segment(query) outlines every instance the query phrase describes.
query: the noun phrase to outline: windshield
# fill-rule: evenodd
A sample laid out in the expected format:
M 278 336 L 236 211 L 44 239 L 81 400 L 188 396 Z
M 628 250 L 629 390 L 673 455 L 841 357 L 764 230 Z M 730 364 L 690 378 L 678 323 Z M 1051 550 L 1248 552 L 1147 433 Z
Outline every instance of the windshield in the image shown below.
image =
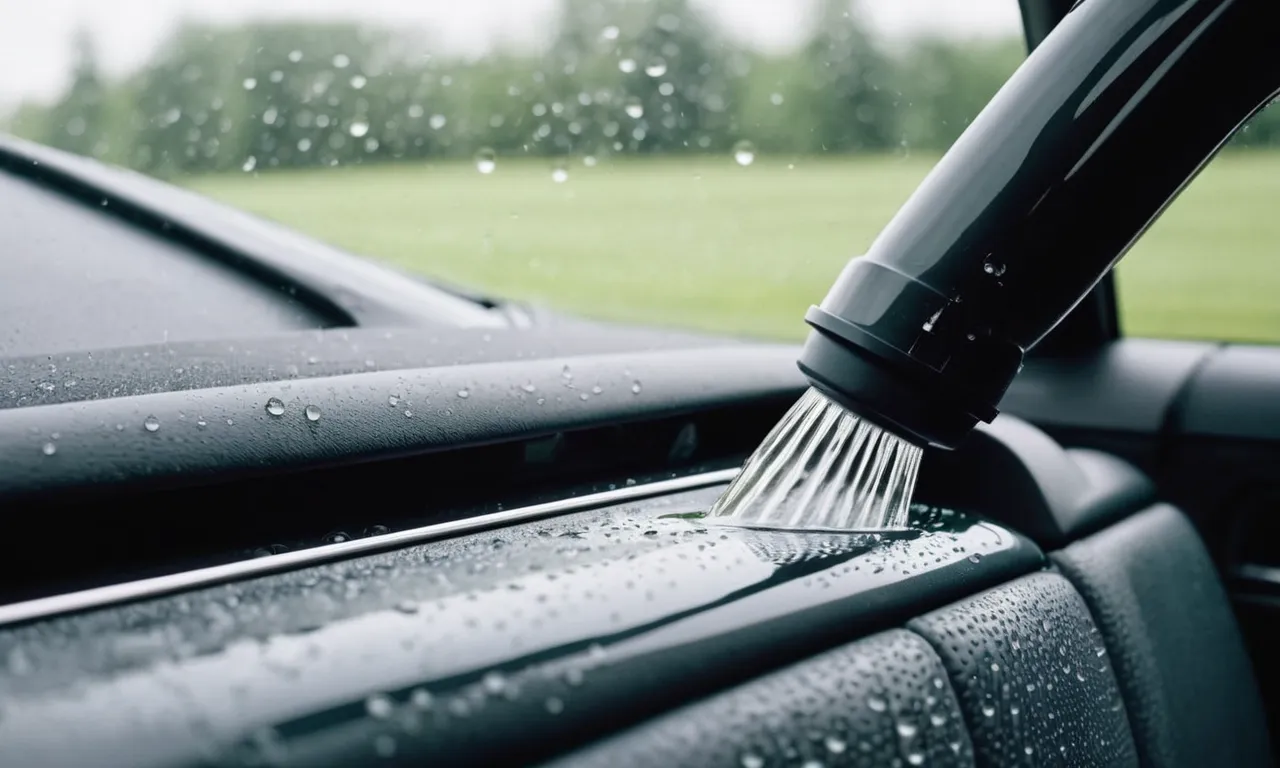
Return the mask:
M 0 37 L 0 120 L 18 136 L 171 181 L 353 252 L 486 295 L 521 299 L 590 317 L 776 339 L 801 338 L 805 307 L 819 300 L 849 256 L 859 254 L 1025 55 L 1016 0 L 477 0 L 468 3 L 317 0 L 261 4 L 240 0 L 160 0 L 126 3 L 63 0 L 8 8 Z

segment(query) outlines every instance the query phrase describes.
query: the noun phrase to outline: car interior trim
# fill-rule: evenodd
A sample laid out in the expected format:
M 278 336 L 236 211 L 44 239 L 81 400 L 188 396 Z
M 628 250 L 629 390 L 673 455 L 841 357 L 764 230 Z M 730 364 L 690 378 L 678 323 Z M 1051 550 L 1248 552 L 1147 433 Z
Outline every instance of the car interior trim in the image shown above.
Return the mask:
M 8 625 L 150 598 L 185 590 L 288 570 L 423 542 L 472 533 L 496 527 L 683 491 L 693 490 L 728 483 L 740 470 L 731 468 L 620 488 L 462 519 L 268 556 L 35 599 L 0 606 L 0 626 Z

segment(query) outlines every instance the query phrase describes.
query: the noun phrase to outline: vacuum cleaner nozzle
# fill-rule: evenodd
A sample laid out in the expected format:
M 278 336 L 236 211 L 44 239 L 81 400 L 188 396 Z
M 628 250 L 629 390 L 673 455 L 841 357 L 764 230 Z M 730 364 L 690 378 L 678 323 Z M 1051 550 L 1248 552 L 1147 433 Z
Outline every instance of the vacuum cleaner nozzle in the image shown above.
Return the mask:
M 864 255 L 848 264 L 820 307 L 812 307 L 805 318 L 812 328 L 798 364 L 814 386 L 832 399 L 916 444 L 952 448 L 980 421 L 991 421 L 1026 352 L 1070 312 L 1240 124 L 1275 96 L 1280 86 L 1280 58 L 1272 53 L 1280 6 L 1273 0 L 1085 0 L 1075 6 L 978 116 Z

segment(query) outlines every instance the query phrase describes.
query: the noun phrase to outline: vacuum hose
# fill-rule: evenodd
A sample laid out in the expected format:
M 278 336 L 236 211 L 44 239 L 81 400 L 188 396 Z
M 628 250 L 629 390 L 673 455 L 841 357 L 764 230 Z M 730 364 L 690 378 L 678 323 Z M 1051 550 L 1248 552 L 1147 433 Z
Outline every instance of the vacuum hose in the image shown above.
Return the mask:
M 1276 53 L 1280 4 L 1277 0 L 1084 0 L 1075 6 L 977 117 L 863 256 L 849 262 L 821 305 L 805 315 L 811 329 L 798 364 L 814 386 L 842 405 L 917 444 L 953 448 L 980 421 L 988 421 L 1027 353 L 1084 297 L 1235 130 L 1280 91 L 1280 57 Z

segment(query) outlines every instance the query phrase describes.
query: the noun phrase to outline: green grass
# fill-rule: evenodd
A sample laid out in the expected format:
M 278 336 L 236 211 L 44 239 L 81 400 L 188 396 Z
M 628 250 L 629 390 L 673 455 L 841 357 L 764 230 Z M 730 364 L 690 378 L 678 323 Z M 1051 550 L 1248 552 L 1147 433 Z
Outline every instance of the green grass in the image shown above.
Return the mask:
M 783 339 L 801 338 L 803 310 L 820 299 L 849 256 L 861 253 L 928 171 L 934 158 L 801 158 L 794 161 L 762 159 L 744 169 L 725 158 L 624 160 L 591 168 L 575 164 L 566 183 L 554 184 L 546 162 L 501 160 L 496 173 L 484 177 L 468 164 L 398 166 L 204 177 L 189 181 L 192 188 L 356 252 L 498 295 L 540 300 L 556 307 L 596 317 Z M 1125 333 L 1280 341 L 1280 261 L 1272 253 L 1280 243 L 1280 153 L 1240 152 L 1217 159 L 1125 259 L 1119 273 Z

